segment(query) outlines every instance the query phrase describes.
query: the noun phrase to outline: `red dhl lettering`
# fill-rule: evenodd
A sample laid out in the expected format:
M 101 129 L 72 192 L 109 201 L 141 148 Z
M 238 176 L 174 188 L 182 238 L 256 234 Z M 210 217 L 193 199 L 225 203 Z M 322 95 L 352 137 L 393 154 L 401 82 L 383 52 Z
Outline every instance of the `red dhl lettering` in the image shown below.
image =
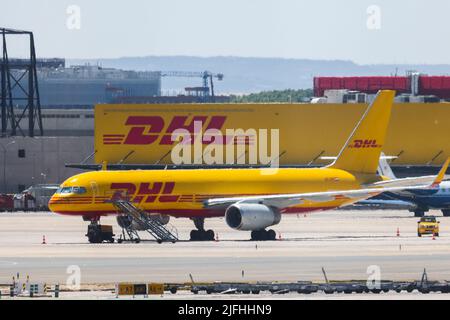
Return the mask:
M 117 199 L 126 199 L 134 203 L 152 203 L 156 201 L 163 202 L 177 202 L 181 195 L 172 194 L 175 186 L 175 182 L 154 182 L 152 183 L 140 183 L 138 186 L 133 183 L 112 183 L 110 188 L 114 192 L 111 198 L 112 200 Z
M 171 138 L 174 131 L 178 129 L 184 129 L 191 133 L 191 143 L 195 142 L 195 136 L 200 133 L 194 132 L 194 126 L 195 122 L 202 122 L 204 132 L 210 129 L 221 130 L 226 120 L 226 116 L 174 116 L 165 130 L 165 123 L 163 118 L 159 116 L 129 116 L 124 125 L 130 128 L 127 134 L 103 134 L 103 143 L 109 145 L 109 144 L 142 145 L 149 145 L 159 141 L 159 145 L 173 145 L 174 143 Z M 226 143 L 228 139 L 222 139 L 222 141 L 216 141 L 203 137 L 202 144 L 219 143 Z
M 362 140 L 364 139 L 356 139 L 358 140 L 354 140 L 352 144 L 349 145 L 349 148 L 378 148 L 382 146 L 376 143 L 378 142 L 374 139 L 368 139 Z

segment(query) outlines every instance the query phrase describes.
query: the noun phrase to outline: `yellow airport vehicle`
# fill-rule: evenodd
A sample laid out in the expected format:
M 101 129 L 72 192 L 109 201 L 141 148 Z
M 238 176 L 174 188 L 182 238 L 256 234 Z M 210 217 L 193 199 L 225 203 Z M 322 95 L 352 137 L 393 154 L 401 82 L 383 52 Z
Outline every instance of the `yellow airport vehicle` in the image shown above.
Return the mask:
M 436 217 L 432 216 L 425 216 L 427 217 L 422 217 L 418 223 L 418 236 L 420 237 L 425 234 L 430 234 L 435 236 L 439 236 L 439 224 L 440 222 L 436 220 Z

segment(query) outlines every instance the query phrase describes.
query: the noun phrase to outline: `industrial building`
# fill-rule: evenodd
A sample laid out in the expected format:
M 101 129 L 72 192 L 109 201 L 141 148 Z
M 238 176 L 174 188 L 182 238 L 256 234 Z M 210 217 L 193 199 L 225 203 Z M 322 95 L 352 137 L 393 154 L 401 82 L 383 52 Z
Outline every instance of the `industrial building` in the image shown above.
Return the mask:
M 350 90 L 357 91 L 368 94 L 376 94 L 378 90 L 385 89 L 396 90 L 397 94 L 404 97 L 433 97 L 438 100 L 446 100 L 450 99 L 450 76 L 430 76 L 415 72 L 410 72 L 404 76 L 382 76 L 338 77 L 314 77 L 313 82 L 314 86 L 313 90 L 315 98 L 324 96 L 327 90 Z M 411 102 L 408 100 L 403 98 L 403 102 Z
M 78 65 L 65 67 L 65 59 L 37 59 L 37 75 L 39 86 L 41 108 L 93 108 L 94 105 L 100 103 L 109 103 L 119 98 L 142 96 L 160 96 L 161 88 L 161 72 L 141 71 L 143 72 L 122 70 L 111 68 L 107 68 L 97 65 Z M 17 97 L 23 96 L 22 87 L 26 89 L 28 85 L 26 81 L 22 81 L 21 87 L 17 86 L 13 89 L 13 95 Z M 23 105 L 25 101 L 17 105 Z
M 45 135 L 32 137 L 17 136 L 5 137 L 0 140 L 0 162 L 3 169 L 0 173 L 0 191 L 10 193 L 19 192 L 32 185 L 40 183 L 59 183 L 68 177 L 81 171 L 74 169 L 66 168 L 64 163 L 80 162 L 93 152 L 94 144 L 93 138 L 94 130 L 93 110 L 70 110 L 42 109 L 42 119 Z M 27 122 L 25 117 L 21 122 Z

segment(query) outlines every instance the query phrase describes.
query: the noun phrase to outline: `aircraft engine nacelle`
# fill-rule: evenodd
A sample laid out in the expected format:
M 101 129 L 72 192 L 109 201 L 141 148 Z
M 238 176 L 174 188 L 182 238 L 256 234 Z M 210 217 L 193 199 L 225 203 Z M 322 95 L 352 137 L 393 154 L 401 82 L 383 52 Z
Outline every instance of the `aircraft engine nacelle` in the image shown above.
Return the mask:
M 246 203 L 244 204 L 234 204 L 228 207 L 225 213 L 225 218 L 228 225 L 230 227 L 237 230 L 250 231 L 263 229 L 269 226 L 275 225 L 279 223 L 281 219 L 281 214 L 277 209 L 266 206 L 267 205 Z
M 144 231 L 145 230 L 140 224 L 135 221 L 130 217 L 126 215 L 119 215 L 121 216 L 117 216 L 117 221 L 120 227 L 125 228 L 130 228 L 134 230 L 140 231 Z M 149 216 L 149 218 L 157 220 L 162 224 L 165 225 L 170 222 L 170 216 L 157 214 L 158 215 L 153 215 Z
M 155 216 L 152 216 L 152 218 L 157 219 L 162 223 L 160 224 L 166 225 L 168 224 L 170 220 L 170 216 L 168 215 L 163 215 L 159 214 Z

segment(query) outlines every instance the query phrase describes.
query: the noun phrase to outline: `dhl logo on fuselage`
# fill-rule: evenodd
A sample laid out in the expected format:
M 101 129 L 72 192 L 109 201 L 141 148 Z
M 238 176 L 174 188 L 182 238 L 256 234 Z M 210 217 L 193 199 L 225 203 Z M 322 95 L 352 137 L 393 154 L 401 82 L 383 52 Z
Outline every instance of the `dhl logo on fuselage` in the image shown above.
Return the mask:
M 172 140 L 172 136 L 175 130 L 182 129 L 187 130 L 191 135 L 190 143 L 193 144 L 195 140 L 195 135 L 200 133 L 195 131 L 195 123 L 201 123 L 202 127 L 206 124 L 203 130 L 216 130 L 221 131 L 227 118 L 226 116 L 174 116 L 167 127 L 163 118 L 159 116 L 129 116 L 125 122 L 125 126 L 130 127 L 127 134 L 103 134 L 103 144 L 108 145 L 149 145 L 155 143 L 162 145 L 172 145 L 176 142 Z M 254 137 L 250 136 L 225 136 L 219 141 L 208 139 L 206 135 L 202 137 L 202 144 L 226 144 L 231 143 L 248 145 L 254 142 Z
M 133 183 L 111 183 L 110 189 L 114 192 L 112 198 L 113 200 L 119 198 L 128 200 L 134 203 L 152 203 L 156 201 L 163 202 L 176 202 L 180 199 L 180 195 L 174 195 L 173 192 L 175 186 L 175 182 L 157 182 L 149 183 L 145 182 L 137 185 Z
M 352 144 L 349 144 L 348 148 L 379 148 L 382 146 L 378 144 L 376 139 L 372 139 L 368 140 L 368 139 L 363 140 L 361 139 L 356 139 L 358 140 L 354 140 Z

